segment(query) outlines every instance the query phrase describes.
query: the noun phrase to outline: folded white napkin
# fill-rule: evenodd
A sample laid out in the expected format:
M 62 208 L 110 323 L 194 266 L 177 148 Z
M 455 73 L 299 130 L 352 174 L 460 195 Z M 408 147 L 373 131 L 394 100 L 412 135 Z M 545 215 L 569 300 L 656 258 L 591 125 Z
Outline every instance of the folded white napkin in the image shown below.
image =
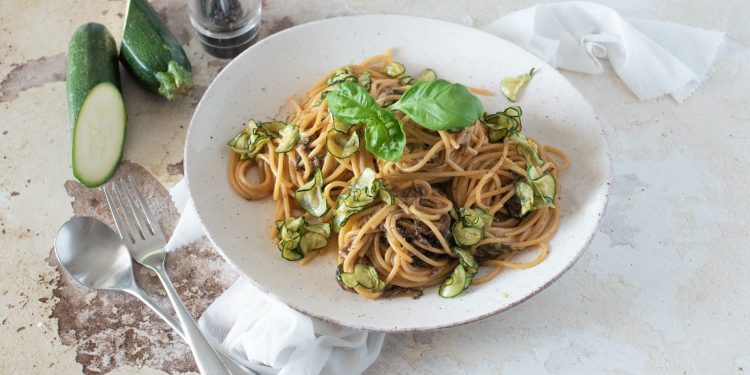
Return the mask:
M 222 344 L 224 351 L 246 366 L 262 374 L 287 374 L 291 375 L 318 374 L 359 374 L 372 364 L 380 353 L 385 333 L 369 332 L 339 326 L 306 316 L 267 296 L 244 277 L 240 277 L 230 288 L 208 307 L 197 323 L 203 332 Z M 203 236 L 204 232 L 192 202 L 188 196 L 184 179 L 171 189 L 170 193 L 181 216 L 173 234 L 167 245 L 167 250 L 171 251 Z M 258 362 L 266 364 L 271 367 L 262 366 Z
M 555 67 L 591 74 L 603 72 L 599 58 L 608 58 L 612 66 L 622 80 L 640 100 L 647 100 L 669 93 L 678 102 L 684 101 L 704 80 L 724 38 L 723 32 L 702 29 L 669 22 L 625 18 L 611 8 L 595 3 L 579 1 L 536 5 L 507 15 L 487 26 L 485 30 L 521 46 Z

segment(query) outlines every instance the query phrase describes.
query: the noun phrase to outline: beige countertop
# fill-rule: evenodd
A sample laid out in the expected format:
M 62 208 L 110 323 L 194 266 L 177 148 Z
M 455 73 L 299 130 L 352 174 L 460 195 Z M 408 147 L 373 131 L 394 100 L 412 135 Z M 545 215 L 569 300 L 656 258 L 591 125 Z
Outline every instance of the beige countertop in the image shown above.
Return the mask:
M 599 77 L 563 72 L 594 106 L 607 134 L 612 153 L 614 185 L 606 216 L 591 246 L 575 266 L 557 282 L 526 303 L 500 315 L 467 326 L 430 333 L 387 335 L 381 356 L 367 372 L 374 374 L 532 373 L 539 374 L 665 373 L 686 374 L 750 372 L 750 252 L 747 248 L 750 199 L 745 191 L 750 163 L 743 157 L 750 145 L 750 5 L 746 0 L 603 1 L 629 16 L 667 20 L 695 26 L 727 31 L 729 38 L 707 83 L 682 105 L 666 98 L 640 103 L 608 68 Z M 72 282 L 50 257 L 56 229 L 73 215 L 92 215 L 109 219 L 99 191 L 86 189 L 71 179 L 70 140 L 65 89 L 65 53 L 70 36 L 79 25 L 91 21 L 103 23 L 120 39 L 125 1 L 41 1 L 0 3 L 0 249 L 0 345 L 2 374 L 177 373 L 195 371 L 188 347 L 134 299 L 118 294 L 92 292 Z M 204 90 L 226 62 L 207 56 L 191 33 L 184 0 L 157 0 L 152 3 L 184 46 L 193 64 L 196 88 L 190 97 L 170 104 L 144 91 L 125 75 L 123 84 L 129 117 L 125 161 L 118 173 L 133 175 L 142 180 L 148 197 L 162 204 L 156 209 L 166 230 L 173 227 L 178 215 L 165 190 L 182 177 L 182 148 L 188 121 Z M 426 16 L 481 27 L 507 12 L 532 5 L 534 1 L 419 1 L 412 4 L 395 0 L 372 2 L 358 0 L 298 1 L 264 0 L 262 37 L 301 23 L 334 16 L 373 13 L 394 13 Z M 170 273 L 195 316 L 199 315 L 237 276 L 205 239 L 170 254 Z M 157 291 L 147 273 L 138 276 Z

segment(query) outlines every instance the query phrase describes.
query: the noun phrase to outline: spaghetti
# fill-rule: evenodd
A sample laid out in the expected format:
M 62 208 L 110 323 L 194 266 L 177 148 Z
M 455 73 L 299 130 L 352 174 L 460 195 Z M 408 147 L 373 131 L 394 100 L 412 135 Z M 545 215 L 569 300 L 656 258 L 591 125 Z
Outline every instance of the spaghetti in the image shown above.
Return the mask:
M 458 294 L 470 284 L 479 284 L 489 281 L 504 269 L 526 269 L 542 262 L 548 254 L 547 242 L 556 230 L 559 218 L 557 173 L 568 166 L 567 154 L 553 147 L 541 147 L 534 141 L 507 131 L 503 139 L 494 139 L 493 128 L 487 124 L 488 115 L 458 132 L 431 130 L 421 126 L 399 111 L 394 114 L 403 124 L 406 142 L 402 156 L 397 162 L 379 159 L 362 146 L 347 157 L 337 159 L 328 150 L 328 139 L 336 124 L 325 96 L 337 87 L 329 82 L 333 73 L 311 88 L 300 102 L 289 99 L 292 110 L 286 122 L 298 126 L 299 142 L 287 152 L 278 152 L 285 139 L 271 137 L 253 157 L 243 158 L 240 153 L 232 153 L 229 165 L 229 180 L 234 190 L 245 199 L 258 200 L 270 197 L 276 202 L 275 216 L 280 221 L 270 234 L 282 248 L 307 233 L 324 236 L 327 232 L 315 226 L 333 222 L 340 213 L 341 201 L 353 195 L 357 181 L 368 170 L 373 171 L 390 198 L 370 198 L 369 204 L 349 216 L 327 246 L 309 246 L 301 255 L 303 265 L 326 251 L 336 251 L 340 285 L 367 298 L 379 298 L 443 283 L 440 290 L 458 285 Z M 398 100 L 414 82 L 387 74 L 394 61 L 389 51 L 347 68 L 354 78 L 367 75 L 370 95 L 383 108 Z M 313 189 L 317 170 L 322 174 L 321 193 L 327 207 L 336 207 L 317 217 L 306 211 L 295 197 L 295 192 Z M 513 260 L 520 252 L 536 252 L 533 261 L 522 263 Z M 520 107 L 516 116 L 508 109 L 506 118 L 516 118 L 520 132 Z M 296 217 L 305 217 L 303 221 L 291 222 Z

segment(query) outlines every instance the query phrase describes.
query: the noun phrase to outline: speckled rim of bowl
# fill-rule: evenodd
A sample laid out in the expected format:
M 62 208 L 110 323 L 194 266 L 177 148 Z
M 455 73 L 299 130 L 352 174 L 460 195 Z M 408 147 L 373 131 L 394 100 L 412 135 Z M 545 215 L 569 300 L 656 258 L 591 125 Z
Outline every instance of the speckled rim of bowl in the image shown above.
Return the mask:
M 415 332 L 428 332 L 457 327 L 480 321 L 510 309 L 530 299 L 556 281 L 572 267 L 590 245 L 600 225 L 605 214 L 612 188 L 612 159 L 608 140 L 596 114 L 596 112 L 585 97 L 570 82 L 567 78 L 561 75 L 567 84 L 580 96 L 582 103 L 588 107 L 594 115 L 600 131 L 600 135 L 603 141 L 603 150 L 607 158 L 607 173 L 604 181 L 607 186 L 603 203 L 598 213 L 598 221 L 582 247 L 558 273 L 530 293 L 514 302 L 487 313 L 468 319 L 431 327 L 405 328 L 397 328 L 385 330 L 375 330 L 364 325 L 347 323 L 328 317 L 315 314 L 300 307 L 288 304 L 281 298 L 255 281 L 252 277 L 247 276 L 226 254 L 216 243 L 211 233 L 205 225 L 200 214 L 196 211 L 202 227 L 207 237 L 225 260 L 244 277 L 265 294 L 299 312 L 326 322 L 357 329 L 392 333 Z M 204 93 L 209 92 L 214 85 L 224 73 L 228 71 L 227 67 L 236 62 L 234 61 L 258 46 L 272 42 L 279 36 L 298 29 L 328 22 L 333 19 L 350 19 L 380 17 L 387 18 L 394 17 L 408 19 L 424 19 L 448 25 L 464 27 L 473 31 L 487 34 L 498 39 L 502 39 L 484 30 L 428 17 L 388 14 L 380 14 L 376 15 L 363 15 L 335 17 L 317 20 L 293 26 L 263 39 L 243 52 L 225 66 L 212 81 Z M 191 118 L 187 132 L 183 155 L 185 166 L 189 164 L 187 140 L 194 126 L 195 114 L 205 104 L 201 98 Z M 192 200 L 192 194 L 187 166 L 185 172 L 186 186 L 189 196 Z M 555 69 L 548 65 L 550 69 Z

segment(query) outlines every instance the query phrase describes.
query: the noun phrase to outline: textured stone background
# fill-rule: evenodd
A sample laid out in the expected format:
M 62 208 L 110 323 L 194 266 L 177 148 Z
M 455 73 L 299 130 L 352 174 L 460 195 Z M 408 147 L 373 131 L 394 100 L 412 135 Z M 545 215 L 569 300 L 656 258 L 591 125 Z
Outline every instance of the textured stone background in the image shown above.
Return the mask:
M 613 194 L 602 226 L 588 251 L 571 271 L 535 298 L 503 314 L 472 325 L 439 332 L 388 336 L 381 356 L 368 372 L 373 374 L 534 373 L 569 374 L 633 373 L 721 374 L 750 372 L 750 283 L 748 241 L 747 149 L 750 144 L 750 23 L 750 4 L 745 0 L 709 1 L 705 0 L 631 1 L 602 1 L 629 16 L 667 20 L 727 31 L 730 37 L 711 77 L 695 96 L 679 106 L 668 97 L 640 104 L 609 69 L 598 77 L 563 72 L 591 102 L 602 120 L 612 149 L 614 176 Z M 129 297 L 112 293 L 94 293 L 73 283 L 59 268 L 50 250 L 58 227 L 72 215 L 92 215 L 108 220 L 101 196 L 70 181 L 69 136 L 65 92 L 65 52 L 70 35 L 83 22 L 94 21 L 106 24 L 118 40 L 121 33 L 124 1 L 0 1 L 0 210 L 0 354 L 0 374 L 66 373 L 177 373 L 195 370 L 188 348 L 155 316 Z M 124 86 L 129 118 L 125 163 L 118 173 L 135 175 L 152 201 L 163 203 L 157 209 L 165 231 L 171 231 L 178 214 L 166 198 L 166 189 L 181 178 L 182 147 L 189 118 L 206 87 L 226 62 L 207 56 L 191 33 L 184 0 L 157 0 L 152 3 L 185 46 L 194 67 L 196 89 L 188 99 L 168 104 L 143 91 L 125 75 Z M 460 1 L 266 0 L 261 36 L 312 20 L 349 14 L 392 13 L 427 16 L 480 27 L 508 12 L 531 5 L 534 1 L 464 0 Z M 171 274 L 193 313 L 198 314 L 237 276 L 206 242 L 197 242 L 170 255 Z M 145 272 L 137 273 L 148 287 L 155 284 Z

